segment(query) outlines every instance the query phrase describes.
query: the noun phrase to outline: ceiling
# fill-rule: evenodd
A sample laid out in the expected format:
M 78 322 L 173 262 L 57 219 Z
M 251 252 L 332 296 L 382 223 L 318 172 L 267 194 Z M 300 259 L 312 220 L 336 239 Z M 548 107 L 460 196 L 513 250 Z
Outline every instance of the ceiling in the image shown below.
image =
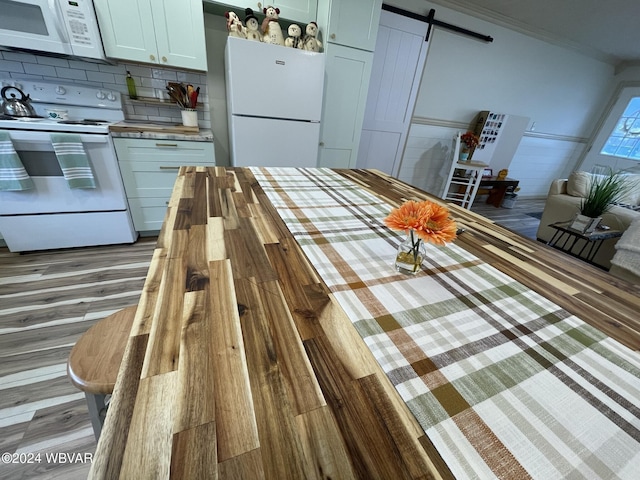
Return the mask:
M 640 0 L 635 0 L 431 0 L 434 3 L 500 24 L 547 41 L 574 49 L 591 56 L 616 65 L 627 63 L 640 63 Z

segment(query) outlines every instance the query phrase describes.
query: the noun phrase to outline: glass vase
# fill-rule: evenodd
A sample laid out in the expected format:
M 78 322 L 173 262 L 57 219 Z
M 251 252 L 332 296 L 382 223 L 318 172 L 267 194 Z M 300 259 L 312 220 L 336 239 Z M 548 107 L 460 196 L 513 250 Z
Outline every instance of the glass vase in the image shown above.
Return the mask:
M 397 271 L 406 274 L 414 275 L 421 270 L 422 263 L 426 255 L 426 251 L 424 243 L 412 229 L 407 234 L 405 239 L 398 248 L 395 263 L 395 267 Z

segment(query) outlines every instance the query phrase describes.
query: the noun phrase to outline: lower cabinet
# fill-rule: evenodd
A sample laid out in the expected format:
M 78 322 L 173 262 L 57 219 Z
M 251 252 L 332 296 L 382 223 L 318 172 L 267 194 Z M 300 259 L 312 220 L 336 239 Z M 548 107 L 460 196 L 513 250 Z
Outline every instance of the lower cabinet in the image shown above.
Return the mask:
M 214 144 L 209 142 L 122 138 L 113 138 L 127 197 L 135 228 L 139 232 L 160 230 L 162 225 L 168 204 L 180 166 L 215 166 Z

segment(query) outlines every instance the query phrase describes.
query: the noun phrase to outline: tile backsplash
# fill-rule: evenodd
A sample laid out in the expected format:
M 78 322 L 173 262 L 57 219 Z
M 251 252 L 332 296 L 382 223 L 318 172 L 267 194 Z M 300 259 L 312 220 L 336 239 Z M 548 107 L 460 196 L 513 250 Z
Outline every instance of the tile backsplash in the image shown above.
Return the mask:
M 73 59 L 60 58 L 22 52 L 0 50 L 0 79 L 40 79 L 94 86 L 121 92 L 125 117 L 129 119 L 181 123 L 180 109 L 177 105 L 168 101 L 159 104 L 157 99 L 166 97 L 166 82 L 183 82 L 200 88 L 198 111 L 199 128 L 211 129 L 211 122 L 207 91 L 207 77 L 205 73 L 201 73 L 156 66 L 118 62 L 114 64 L 101 64 Z M 151 98 L 147 103 L 143 100 L 134 101 L 129 98 L 126 83 L 126 71 L 129 71 L 134 79 L 138 96 Z

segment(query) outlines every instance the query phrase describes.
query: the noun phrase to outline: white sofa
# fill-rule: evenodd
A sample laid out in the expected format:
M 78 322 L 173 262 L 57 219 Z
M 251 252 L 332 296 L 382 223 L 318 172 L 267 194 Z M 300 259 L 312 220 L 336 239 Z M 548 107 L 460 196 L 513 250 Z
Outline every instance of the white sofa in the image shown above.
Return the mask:
M 554 223 L 572 220 L 579 210 L 582 199 L 586 196 L 593 174 L 586 172 L 573 172 L 568 179 L 556 179 L 551 184 L 537 233 L 537 239 L 548 243 L 557 231 L 547 225 Z M 640 217 L 640 210 L 614 205 L 609 211 L 603 214 L 602 224 L 607 225 L 612 229 L 625 231 L 633 220 Z M 615 248 L 618 238 L 605 240 L 594 258 L 594 263 L 608 270 L 611 266 L 611 260 L 616 252 Z M 640 175 L 628 175 L 625 181 L 628 182 L 629 188 L 624 197 L 620 199 L 621 203 L 636 207 L 640 205 Z M 583 241 L 578 241 L 573 249 L 574 254 L 579 252 L 583 245 Z
M 610 271 L 613 275 L 626 280 L 634 284 L 640 284 L 640 215 L 630 225 L 619 240 L 615 246 L 616 252 L 611 262 L 612 264 Z

